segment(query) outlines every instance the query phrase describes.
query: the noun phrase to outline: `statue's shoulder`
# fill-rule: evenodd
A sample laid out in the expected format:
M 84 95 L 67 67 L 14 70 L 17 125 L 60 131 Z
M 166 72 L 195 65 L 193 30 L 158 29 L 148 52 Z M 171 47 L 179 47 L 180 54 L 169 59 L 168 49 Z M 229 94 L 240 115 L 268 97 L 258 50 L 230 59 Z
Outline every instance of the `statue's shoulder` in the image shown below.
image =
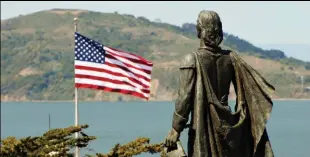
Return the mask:
M 186 54 L 180 61 L 180 68 L 195 68 L 195 62 L 196 64 L 195 56 L 194 52 L 193 52 Z
M 223 55 L 227 55 L 231 57 L 230 58 L 232 59 L 233 62 L 235 58 L 239 57 L 237 53 L 234 51 L 227 49 L 222 49 L 221 52 Z
M 224 55 L 232 55 L 232 53 L 236 53 L 234 51 L 227 49 L 221 49 L 221 54 Z
M 221 52 L 222 55 L 227 56 L 232 64 L 235 65 L 237 61 L 238 62 L 239 61 L 239 57 L 237 53 L 234 51 L 227 49 L 222 49 Z
M 242 59 L 237 52 L 230 50 L 222 50 L 227 52 L 224 52 L 228 55 L 229 55 L 231 62 L 233 65 L 234 66 L 236 66 L 237 63 L 242 64 L 246 63 L 242 60 Z

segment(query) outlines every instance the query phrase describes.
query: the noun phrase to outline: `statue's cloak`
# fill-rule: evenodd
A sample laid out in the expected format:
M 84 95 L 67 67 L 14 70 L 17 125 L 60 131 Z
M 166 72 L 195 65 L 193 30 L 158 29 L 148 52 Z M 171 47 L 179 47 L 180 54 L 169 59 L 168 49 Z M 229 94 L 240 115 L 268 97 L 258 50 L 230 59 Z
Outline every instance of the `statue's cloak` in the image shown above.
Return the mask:
M 273 104 L 271 98 L 271 92 L 275 90 L 273 86 L 268 83 L 260 74 L 244 61 L 234 52 L 229 52 L 234 66 L 237 88 L 237 93 L 236 112 L 231 112 L 229 107 L 221 104 L 214 93 L 207 74 L 202 67 L 199 58 L 198 53 L 195 53 L 196 59 L 196 82 L 194 102 L 192 113 L 192 123 L 189 129 L 188 154 L 189 157 L 272 157 L 274 156 L 266 129 L 266 123 L 270 116 Z

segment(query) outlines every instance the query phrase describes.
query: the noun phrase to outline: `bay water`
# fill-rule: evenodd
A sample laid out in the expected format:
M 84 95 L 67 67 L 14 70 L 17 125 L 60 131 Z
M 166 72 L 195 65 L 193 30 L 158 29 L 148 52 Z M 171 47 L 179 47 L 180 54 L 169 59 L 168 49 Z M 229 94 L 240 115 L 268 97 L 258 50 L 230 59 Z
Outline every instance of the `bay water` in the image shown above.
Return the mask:
M 108 153 L 113 146 L 117 143 L 124 144 L 139 137 L 147 137 L 151 139 L 150 143 L 158 143 L 164 140 L 171 128 L 172 118 L 172 114 L 174 110 L 174 102 L 79 102 L 79 124 L 88 124 L 89 128 L 85 129 L 84 132 L 89 135 L 95 136 L 98 138 L 91 142 L 88 148 L 93 150 L 82 149 L 80 154 L 94 154 L 94 151 L 101 153 Z M 11 136 L 22 138 L 28 136 L 40 136 L 49 129 L 49 114 L 51 118 L 51 128 L 64 128 L 74 125 L 74 102 L 1 102 L 1 139 Z M 274 107 L 267 128 L 271 143 L 273 149 L 276 157 L 309 157 L 310 147 L 310 100 L 292 101 L 274 101 Z M 187 129 L 182 132 L 180 140 L 186 150 L 187 145 Z M 139 155 L 139 157 L 155 157 L 160 154 L 144 154 Z M 235 103 L 231 100 L 230 105 Z

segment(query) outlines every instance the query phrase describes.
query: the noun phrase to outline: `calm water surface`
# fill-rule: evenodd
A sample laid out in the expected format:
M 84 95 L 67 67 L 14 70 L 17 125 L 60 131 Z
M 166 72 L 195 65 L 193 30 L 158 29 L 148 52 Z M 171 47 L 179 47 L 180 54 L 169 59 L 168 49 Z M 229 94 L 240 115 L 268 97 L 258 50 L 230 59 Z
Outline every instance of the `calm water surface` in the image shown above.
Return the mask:
M 89 128 L 85 130 L 86 134 L 99 137 L 89 144 L 89 148 L 101 153 L 107 153 L 117 143 L 123 144 L 142 136 L 151 138 L 151 143 L 157 143 L 163 141 L 171 127 L 172 114 L 174 109 L 174 102 L 84 102 L 79 104 L 79 124 L 89 124 Z M 1 137 L 2 139 L 8 136 L 14 136 L 18 138 L 29 136 L 38 136 L 49 130 L 48 115 L 51 114 L 51 128 L 61 128 L 74 125 L 74 103 L 70 102 L 57 103 L 53 102 L 37 103 L 18 103 L 14 102 L 6 103 L 1 102 Z M 267 127 L 273 149 L 276 157 L 309 157 L 310 141 L 310 101 L 275 101 L 273 111 Z M 186 147 L 187 139 L 187 128 L 181 135 L 182 144 Z M 149 155 L 151 154 L 143 154 L 139 157 L 152 157 L 159 156 L 159 154 Z M 93 152 L 82 149 L 81 153 L 94 154 Z

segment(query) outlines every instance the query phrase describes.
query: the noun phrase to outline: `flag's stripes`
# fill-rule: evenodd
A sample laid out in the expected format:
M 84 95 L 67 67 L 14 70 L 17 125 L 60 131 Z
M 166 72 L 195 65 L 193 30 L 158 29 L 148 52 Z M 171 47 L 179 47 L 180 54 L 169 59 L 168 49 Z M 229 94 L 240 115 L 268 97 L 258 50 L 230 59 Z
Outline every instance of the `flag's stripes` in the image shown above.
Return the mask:
M 148 97 L 150 92 L 149 90 L 145 90 L 133 87 L 123 84 L 116 84 L 111 82 L 96 80 L 89 79 L 83 78 L 75 78 L 75 83 L 82 84 L 84 84 L 93 85 L 106 87 L 114 89 L 122 89 L 128 91 L 130 91 L 142 94 L 144 97 Z
M 112 83 L 114 79 L 115 80 L 118 81 L 123 82 L 134 87 L 137 87 L 143 89 L 148 89 L 149 87 L 149 86 L 141 84 L 133 79 L 126 77 L 115 75 L 103 72 L 91 71 L 87 70 L 75 69 L 75 77 L 82 78 L 91 78 L 100 80 L 104 79 L 108 79 L 111 80 Z M 89 77 L 86 77 L 87 76 Z
M 150 79 L 144 77 L 139 75 L 136 75 L 129 71 L 124 70 L 124 69 L 112 64 L 103 64 L 93 63 L 81 61 L 75 61 L 75 69 L 79 69 L 95 71 L 100 72 L 112 74 L 118 76 L 128 77 L 133 79 L 137 81 L 137 83 L 143 84 L 147 86 L 150 86 Z
M 139 60 L 139 58 L 135 56 L 128 53 L 125 53 L 121 51 L 108 47 L 105 46 L 104 49 L 107 51 L 111 52 L 120 56 L 124 56 L 122 57 L 127 58 L 135 59 Z
M 97 80 L 101 81 L 110 82 L 116 84 L 122 84 L 130 86 L 134 88 L 136 88 L 136 86 L 131 84 L 128 82 L 126 82 L 119 80 L 112 79 L 103 77 L 96 76 L 84 75 L 80 74 L 76 74 L 75 77 L 75 78 L 86 79 Z M 149 88 L 140 88 L 141 90 L 146 91 L 150 91 Z
M 106 60 L 106 65 L 108 65 L 112 67 L 115 67 L 123 69 L 125 71 L 133 73 L 139 77 L 144 79 L 146 80 L 150 80 L 151 76 L 148 74 L 142 71 L 135 68 L 129 67 L 130 66 L 125 66 L 123 63 L 116 60 L 111 59 L 107 57 Z
M 106 46 L 104 47 L 106 51 L 111 52 L 114 54 L 121 56 L 125 58 L 130 58 L 139 60 L 143 61 L 143 64 L 151 66 L 154 64 L 150 62 L 139 56 L 132 53 L 126 52 L 122 50 L 114 49 L 116 48 L 106 47 Z
M 118 57 L 122 59 L 123 60 L 125 60 L 125 62 L 131 62 L 135 63 L 136 66 L 134 66 L 141 69 L 150 70 L 152 69 L 152 65 L 149 65 L 147 64 L 142 60 L 127 58 L 122 57 L 124 56 L 118 55 L 110 51 L 106 50 L 106 55 L 111 56 L 113 56 L 113 58 L 117 57 L 118 59 Z
M 144 67 L 142 66 L 138 67 L 134 66 L 131 64 L 120 61 L 118 58 L 109 54 L 106 54 L 106 58 L 108 58 L 110 63 L 115 63 L 124 67 L 128 67 L 126 66 L 133 68 L 134 68 L 141 71 L 146 73 L 148 74 L 152 73 L 151 72 L 152 67 Z
M 142 98 L 147 99 L 149 98 L 144 96 L 146 95 L 140 93 L 126 90 L 122 89 L 117 89 L 101 86 L 94 85 L 90 84 L 84 84 L 76 83 L 75 86 L 77 88 L 89 88 L 93 89 L 102 90 L 110 92 L 114 92 L 119 93 L 126 94 Z
M 121 56 L 116 55 L 112 53 L 111 52 L 106 50 L 106 57 L 110 57 L 109 56 L 117 59 L 125 63 L 130 64 L 135 67 L 141 69 L 150 70 L 148 71 L 152 70 L 152 66 L 150 66 L 146 64 L 142 60 L 138 60 L 125 58 Z

